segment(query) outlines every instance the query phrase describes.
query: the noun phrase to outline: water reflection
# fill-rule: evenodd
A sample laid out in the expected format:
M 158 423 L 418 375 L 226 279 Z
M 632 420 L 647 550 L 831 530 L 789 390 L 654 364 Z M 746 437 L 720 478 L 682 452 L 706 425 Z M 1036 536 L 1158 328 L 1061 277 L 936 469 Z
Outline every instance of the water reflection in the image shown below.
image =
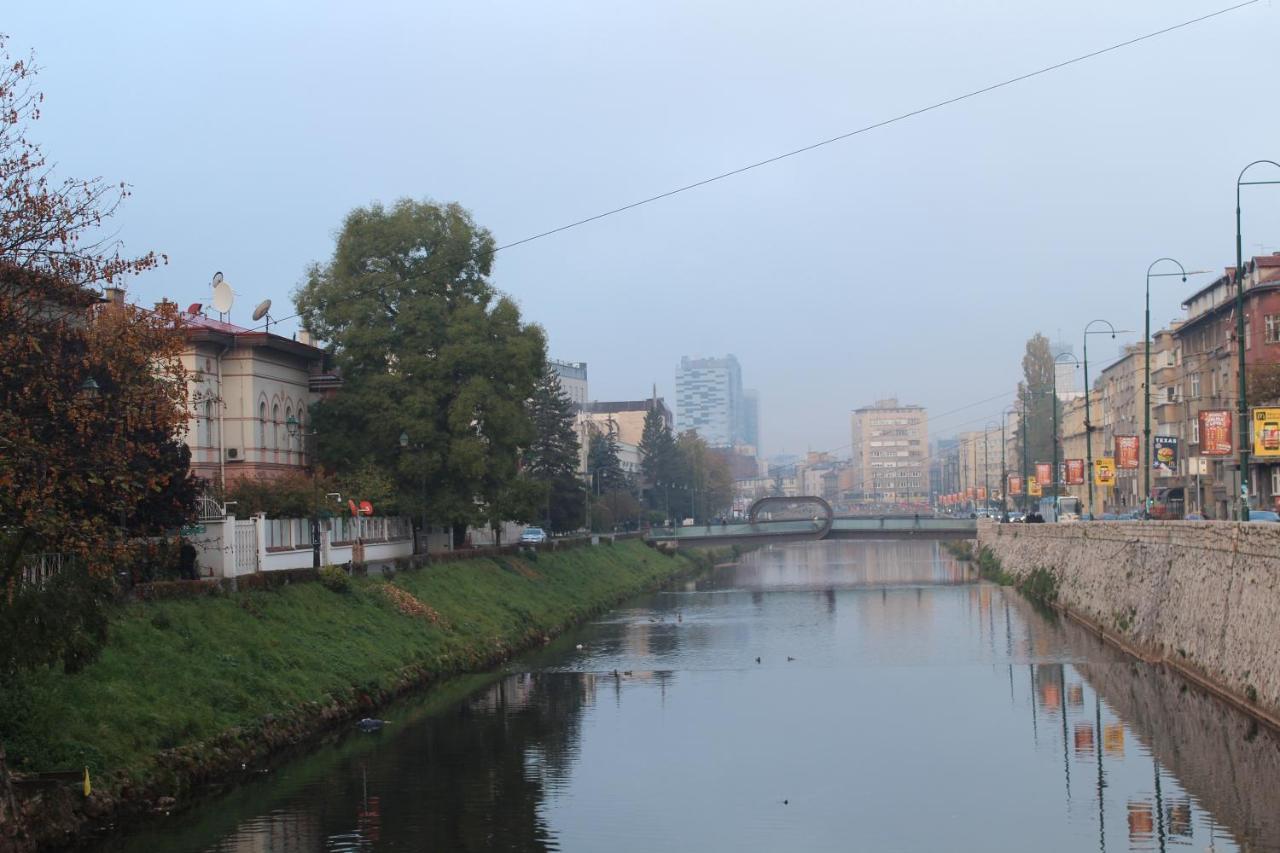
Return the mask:
M 1280 850 L 1275 791 L 1280 790 L 1280 747 L 1273 736 L 1167 673 L 1126 659 L 1077 626 L 1045 616 L 1016 595 L 980 582 L 933 544 L 840 542 L 795 545 L 761 551 L 728 568 L 631 603 L 491 676 L 389 709 L 394 724 L 376 736 L 349 735 L 229 795 L 104 849 L 137 851 L 626 850 L 1060 850 Z

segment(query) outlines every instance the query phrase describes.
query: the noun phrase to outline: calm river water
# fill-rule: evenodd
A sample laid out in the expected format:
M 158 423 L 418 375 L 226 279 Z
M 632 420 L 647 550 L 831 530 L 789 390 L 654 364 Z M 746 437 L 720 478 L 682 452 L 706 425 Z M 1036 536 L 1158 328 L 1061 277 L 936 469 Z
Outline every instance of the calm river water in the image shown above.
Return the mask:
M 632 602 L 491 675 L 464 679 L 385 711 L 392 724 L 378 734 L 346 734 L 190 812 L 163 819 L 101 848 L 105 851 L 280 851 L 887 851 L 1280 850 L 1280 744 L 1271 734 L 1175 677 L 1125 658 L 1077 627 L 1040 614 L 1017 594 L 977 580 L 933 543 L 835 542 L 781 546 L 750 554 L 739 564 Z

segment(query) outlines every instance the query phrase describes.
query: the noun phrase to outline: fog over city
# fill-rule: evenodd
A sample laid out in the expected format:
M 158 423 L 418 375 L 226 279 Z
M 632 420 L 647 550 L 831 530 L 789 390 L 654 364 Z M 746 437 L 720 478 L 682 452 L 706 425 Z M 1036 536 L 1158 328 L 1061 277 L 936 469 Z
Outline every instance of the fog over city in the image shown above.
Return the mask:
M 132 300 L 208 301 L 211 274 L 221 269 L 240 295 L 232 320 L 247 324 L 252 304 L 269 296 L 283 316 L 308 264 L 331 256 L 334 234 L 352 207 L 407 197 L 460 202 L 503 244 L 1222 9 L 1214 2 L 942 3 L 907 0 L 720 3 L 380 3 L 308 5 L 28 4 L 6 10 L 4 26 L 16 55 L 37 51 L 45 115 L 33 131 L 64 173 L 127 181 L 134 191 L 115 223 L 129 252 L 164 251 L 169 265 L 129 283 Z M 1124 343 L 1141 339 L 1143 276 L 1151 260 L 1171 254 L 1191 268 L 1220 270 L 1234 263 L 1234 182 L 1243 164 L 1275 153 L 1280 117 L 1274 107 L 1279 11 L 1258 3 L 1152 39 L 694 190 L 498 253 L 494 278 L 548 334 L 551 357 L 589 363 L 592 398 L 627 401 L 651 389 L 674 401 L 674 374 L 682 356 L 738 356 L 746 386 L 759 390 L 760 444 L 766 454 L 848 446 L 851 410 L 889 396 L 928 407 L 934 437 L 974 427 L 1012 403 L 1025 341 L 1035 332 L 1078 345 L 1084 324 L 1098 316 L 1138 333 L 1093 343 L 1100 366 Z M 1245 256 L 1280 251 L 1280 206 L 1272 193 L 1245 197 Z M 1153 327 L 1173 319 L 1200 280 L 1161 279 L 1152 293 Z

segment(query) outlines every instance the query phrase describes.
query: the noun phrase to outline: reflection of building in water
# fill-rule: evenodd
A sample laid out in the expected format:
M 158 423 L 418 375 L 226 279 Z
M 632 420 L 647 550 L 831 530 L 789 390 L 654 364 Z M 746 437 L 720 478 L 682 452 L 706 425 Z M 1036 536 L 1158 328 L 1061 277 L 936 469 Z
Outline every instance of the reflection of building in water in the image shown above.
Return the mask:
M 1150 802 L 1130 800 L 1127 805 L 1128 835 L 1130 842 L 1147 841 L 1153 838 L 1155 831 L 1155 814 L 1154 807 Z
M 230 853 L 313 853 L 313 851 L 327 849 L 326 839 L 318 815 L 299 811 L 281 811 L 261 815 L 242 825 L 234 835 L 220 849 Z
M 1095 731 L 1092 723 L 1076 723 L 1073 729 L 1073 741 L 1075 752 L 1079 755 L 1089 756 L 1093 754 L 1095 743 Z
M 1103 745 L 1105 754 L 1109 757 L 1123 758 L 1125 753 L 1125 730 L 1123 725 L 1119 723 L 1112 723 L 1104 726 L 1103 735 Z

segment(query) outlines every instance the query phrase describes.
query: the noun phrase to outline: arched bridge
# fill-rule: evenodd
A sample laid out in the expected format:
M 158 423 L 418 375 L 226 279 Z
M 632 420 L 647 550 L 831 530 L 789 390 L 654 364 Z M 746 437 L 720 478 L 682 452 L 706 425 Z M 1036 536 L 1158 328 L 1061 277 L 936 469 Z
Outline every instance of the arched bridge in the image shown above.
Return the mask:
M 715 523 L 668 529 L 655 528 L 648 536 L 651 541 L 671 543 L 680 546 L 698 546 L 840 539 L 897 540 L 948 540 L 976 538 L 976 520 L 912 516 L 836 517 L 829 503 L 819 496 L 769 497 L 758 499 L 751 507 L 746 522 Z

